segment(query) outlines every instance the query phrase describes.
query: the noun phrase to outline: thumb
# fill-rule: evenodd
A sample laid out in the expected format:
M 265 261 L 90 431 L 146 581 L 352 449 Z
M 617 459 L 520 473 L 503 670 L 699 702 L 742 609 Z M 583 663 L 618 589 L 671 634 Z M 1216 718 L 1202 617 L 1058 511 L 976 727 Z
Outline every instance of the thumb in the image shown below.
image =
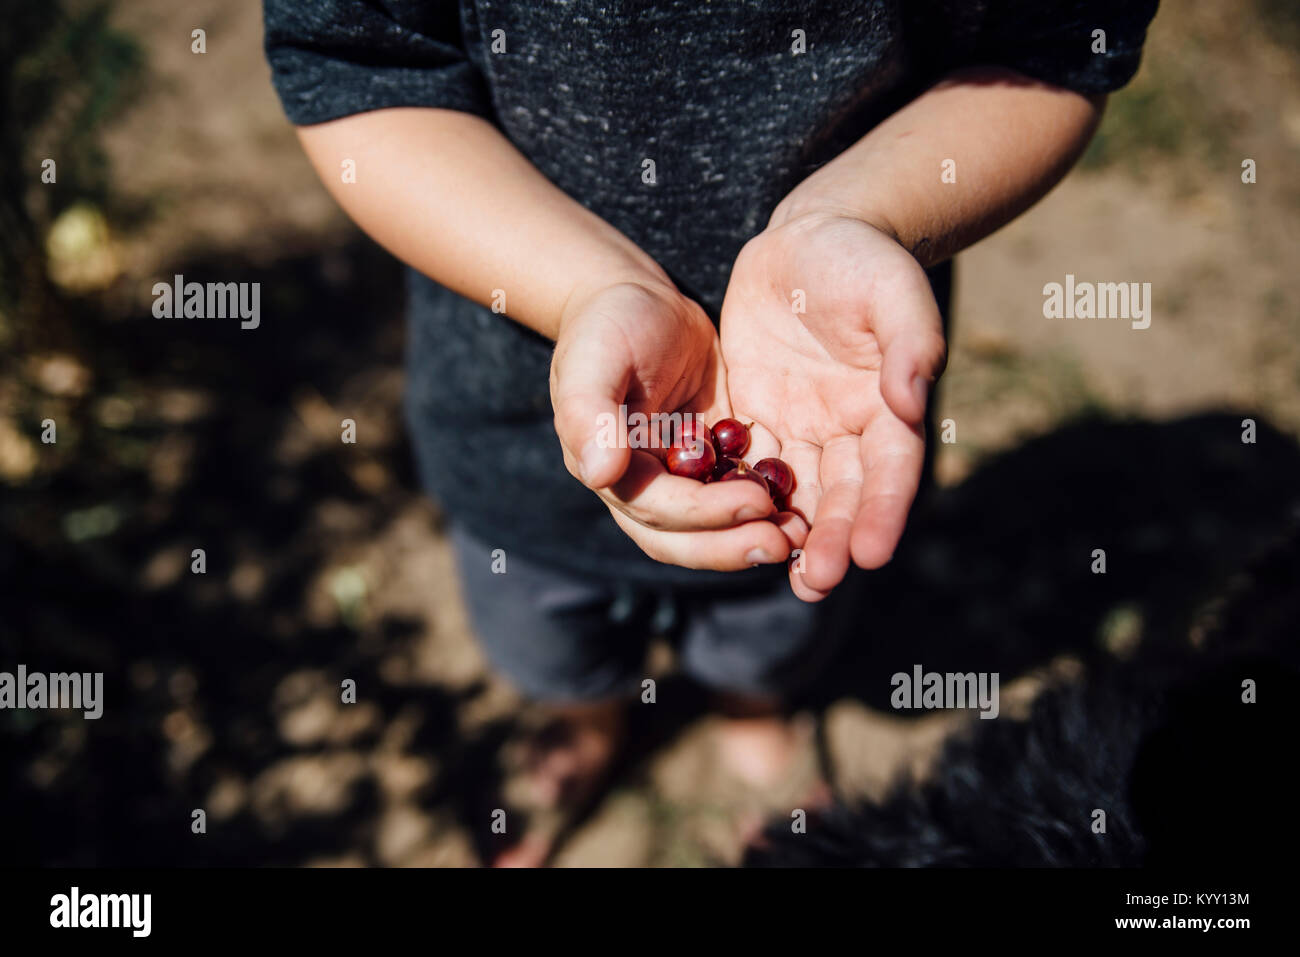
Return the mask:
M 876 323 L 876 333 L 882 353 L 881 388 L 883 398 L 895 415 L 909 425 L 919 425 L 923 423 L 931 389 L 945 368 L 947 355 L 946 342 L 937 305 L 924 274 L 919 272 L 913 281 L 924 286 L 897 300 L 909 304 L 908 308 L 892 311 L 888 318 Z
M 555 428 L 565 455 L 566 465 L 572 474 L 591 489 L 605 488 L 618 480 L 628 468 L 630 455 L 620 406 L 626 394 L 632 371 L 630 362 L 626 361 L 626 348 L 619 336 L 603 336 L 576 331 L 558 343 L 551 367 L 551 392 Z

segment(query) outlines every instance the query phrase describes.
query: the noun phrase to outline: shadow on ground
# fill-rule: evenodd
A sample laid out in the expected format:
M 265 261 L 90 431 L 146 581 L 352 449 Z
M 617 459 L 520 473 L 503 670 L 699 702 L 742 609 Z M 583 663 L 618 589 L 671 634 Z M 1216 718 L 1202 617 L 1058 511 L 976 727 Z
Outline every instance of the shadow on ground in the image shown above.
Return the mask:
M 1114 652 L 1107 644 L 1120 632 L 1140 632 L 1142 642 L 1186 640 L 1190 624 L 1228 578 L 1253 556 L 1288 533 L 1300 517 L 1300 445 L 1263 421 L 1254 421 L 1254 443 L 1243 442 L 1245 414 L 1219 411 L 1166 422 L 1080 420 L 989 460 L 958 486 L 930 491 L 892 563 L 864 580 L 855 640 L 813 695 L 813 702 L 855 693 L 876 709 L 889 710 L 889 675 L 921 664 L 934 671 L 1000 671 L 1005 682 L 1064 653 L 1088 660 Z M 1104 550 L 1105 574 L 1097 574 L 1095 550 Z

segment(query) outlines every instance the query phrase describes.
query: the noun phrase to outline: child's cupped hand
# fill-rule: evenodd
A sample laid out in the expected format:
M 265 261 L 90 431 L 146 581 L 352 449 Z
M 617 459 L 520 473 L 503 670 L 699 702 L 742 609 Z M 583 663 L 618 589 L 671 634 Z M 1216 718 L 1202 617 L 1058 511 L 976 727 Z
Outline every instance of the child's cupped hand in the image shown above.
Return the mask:
M 801 561 L 791 562 L 791 586 L 799 597 L 813 602 L 824 597 L 845 577 L 851 560 L 864 569 L 880 567 L 892 557 L 920 482 L 924 455 L 924 419 L 930 388 L 944 368 L 946 348 L 939 311 L 924 270 L 886 231 L 842 213 L 816 211 L 775 224 L 746 244 L 735 264 L 721 315 L 721 346 L 732 413 L 743 422 L 754 422 L 749 460 L 778 455 L 792 467 L 797 482 L 790 506 L 810 523 Z
M 786 560 L 808 534 L 805 522 L 790 512 L 775 516 L 772 502 L 757 485 L 748 482 L 702 483 L 669 474 L 654 451 L 629 448 L 620 431 L 609 427 L 626 415 L 679 412 L 699 414 L 707 425 L 732 414 L 717 331 L 701 308 L 666 282 L 617 282 L 571 299 L 560 323 L 550 375 L 550 388 L 556 427 L 568 470 L 603 499 L 617 524 L 653 559 L 685 567 L 730 570 Z

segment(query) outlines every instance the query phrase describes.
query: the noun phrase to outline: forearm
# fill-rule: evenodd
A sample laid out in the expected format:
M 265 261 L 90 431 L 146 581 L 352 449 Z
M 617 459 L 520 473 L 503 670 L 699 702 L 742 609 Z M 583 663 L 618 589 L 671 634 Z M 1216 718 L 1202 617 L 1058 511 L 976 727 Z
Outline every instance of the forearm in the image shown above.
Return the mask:
M 1095 129 L 1104 105 L 1104 96 L 1089 97 L 1034 81 L 1006 69 L 980 68 L 953 74 L 880 124 L 859 142 L 803 182 L 777 208 L 771 223 L 778 226 L 805 212 L 829 210 L 860 218 L 890 234 L 927 266 L 943 260 L 1001 227 L 1046 194 L 1077 161 Z
M 553 340 L 565 311 L 599 289 L 621 281 L 671 283 L 660 267 L 628 238 L 553 185 L 488 122 L 470 114 L 440 109 L 400 108 L 363 113 L 297 130 L 305 151 L 332 195 L 361 228 L 396 256 L 447 287 L 479 303 L 492 306 L 498 289 L 504 293 L 506 314 Z M 355 182 L 343 182 L 343 161 L 355 161 Z

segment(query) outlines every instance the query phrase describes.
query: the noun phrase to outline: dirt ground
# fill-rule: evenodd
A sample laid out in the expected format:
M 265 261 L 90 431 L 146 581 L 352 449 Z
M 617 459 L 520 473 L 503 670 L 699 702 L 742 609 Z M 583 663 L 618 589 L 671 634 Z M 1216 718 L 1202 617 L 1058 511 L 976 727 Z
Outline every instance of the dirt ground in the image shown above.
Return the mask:
M 5 732 L 22 766 L 5 808 L 51 826 L 17 842 L 13 853 L 66 862 L 475 865 L 494 851 L 489 814 L 509 799 L 499 754 L 530 717 L 521 700 L 486 669 L 469 632 L 438 510 L 418 493 L 401 425 L 401 325 L 395 267 L 347 224 L 310 170 L 270 88 L 255 0 L 132 0 L 114 18 L 146 48 L 151 79 L 142 98 L 106 135 L 118 206 L 138 211 L 129 224 L 109 218 L 117 277 L 75 317 L 78 339 L 31 357 L 41 411 L 87 421 L 69 432 L 70 461 L 98 463 L 96 476 L 25 458 L 8 419 L 10 503 L 4 521 L 20 545 L 7 574 L 21 595 L 16 627 L 56 655 L 99 659 L 135 703 L 129 716 Z M 1027 701 L 1040 681 L 1157 631 L 1184 628 L 1212 587 L 1273 533 L 1300 486 L 1300 271 L 1300 59 L 1248 4 L 1165 5 L 1156 19 L 1142 74 L 1115 102 L 1089 160 L 1029 214 L 959 257 L 950 367 L 937 398 L 958 439 L 938 449 L 939 490 L 881 584 L 881 613 L 865 625 L 860 664 L 878 674 L 898 661 L 962 661 L 984 648 L 1001 660 L 1011 701 Z M 712 724 L 694 691 L 665 676 L 662 714 L 645 724 L 630 768 L 559 849 L 557 865 L 698 865 L 735 860 L 738 795 L 712 761 Z M 839 793 L 880 795 L 898 772 L 922 769 L 959 721 L 947 715 L 901 719 L 878 697 L 831 683 L 809 707 L 822 717 L 822 752 Z M 263 278 L 281 317 L 252 355 L 246 340 L 184 330 L 166 343 L 140 339 L 155 277 L 219 270 L 223 278 Z M 1116 320 L 1044 319 L 1042 287 L 1069 274 L 1081 280 L 1150 282 L 1155 301 L 1149 330 Z M 1110 542 L 1116 571 L 1103 588 L 1069 565 L 1070 549 Z M 209 573 L 197 584 L 186 572 L 195 540 L 208 546 Z M 339 447 L 338 421 L 356 419 L 360 445 Z M 1240 444 L 1241 418 L 1260 421 L 1259 445 Z M 339 681 L 358 681 L 358 704 L 339 704 Z M 207 809 L 208 834 L 190 835 L 189 812 Z M 206 28 L 208 53 L 190 53 L 190 30 Z M 1257 160 L 1258 183 L 1241 183 L 1242 159 Z M 55 812 L 78 823 L 54 837 Z

